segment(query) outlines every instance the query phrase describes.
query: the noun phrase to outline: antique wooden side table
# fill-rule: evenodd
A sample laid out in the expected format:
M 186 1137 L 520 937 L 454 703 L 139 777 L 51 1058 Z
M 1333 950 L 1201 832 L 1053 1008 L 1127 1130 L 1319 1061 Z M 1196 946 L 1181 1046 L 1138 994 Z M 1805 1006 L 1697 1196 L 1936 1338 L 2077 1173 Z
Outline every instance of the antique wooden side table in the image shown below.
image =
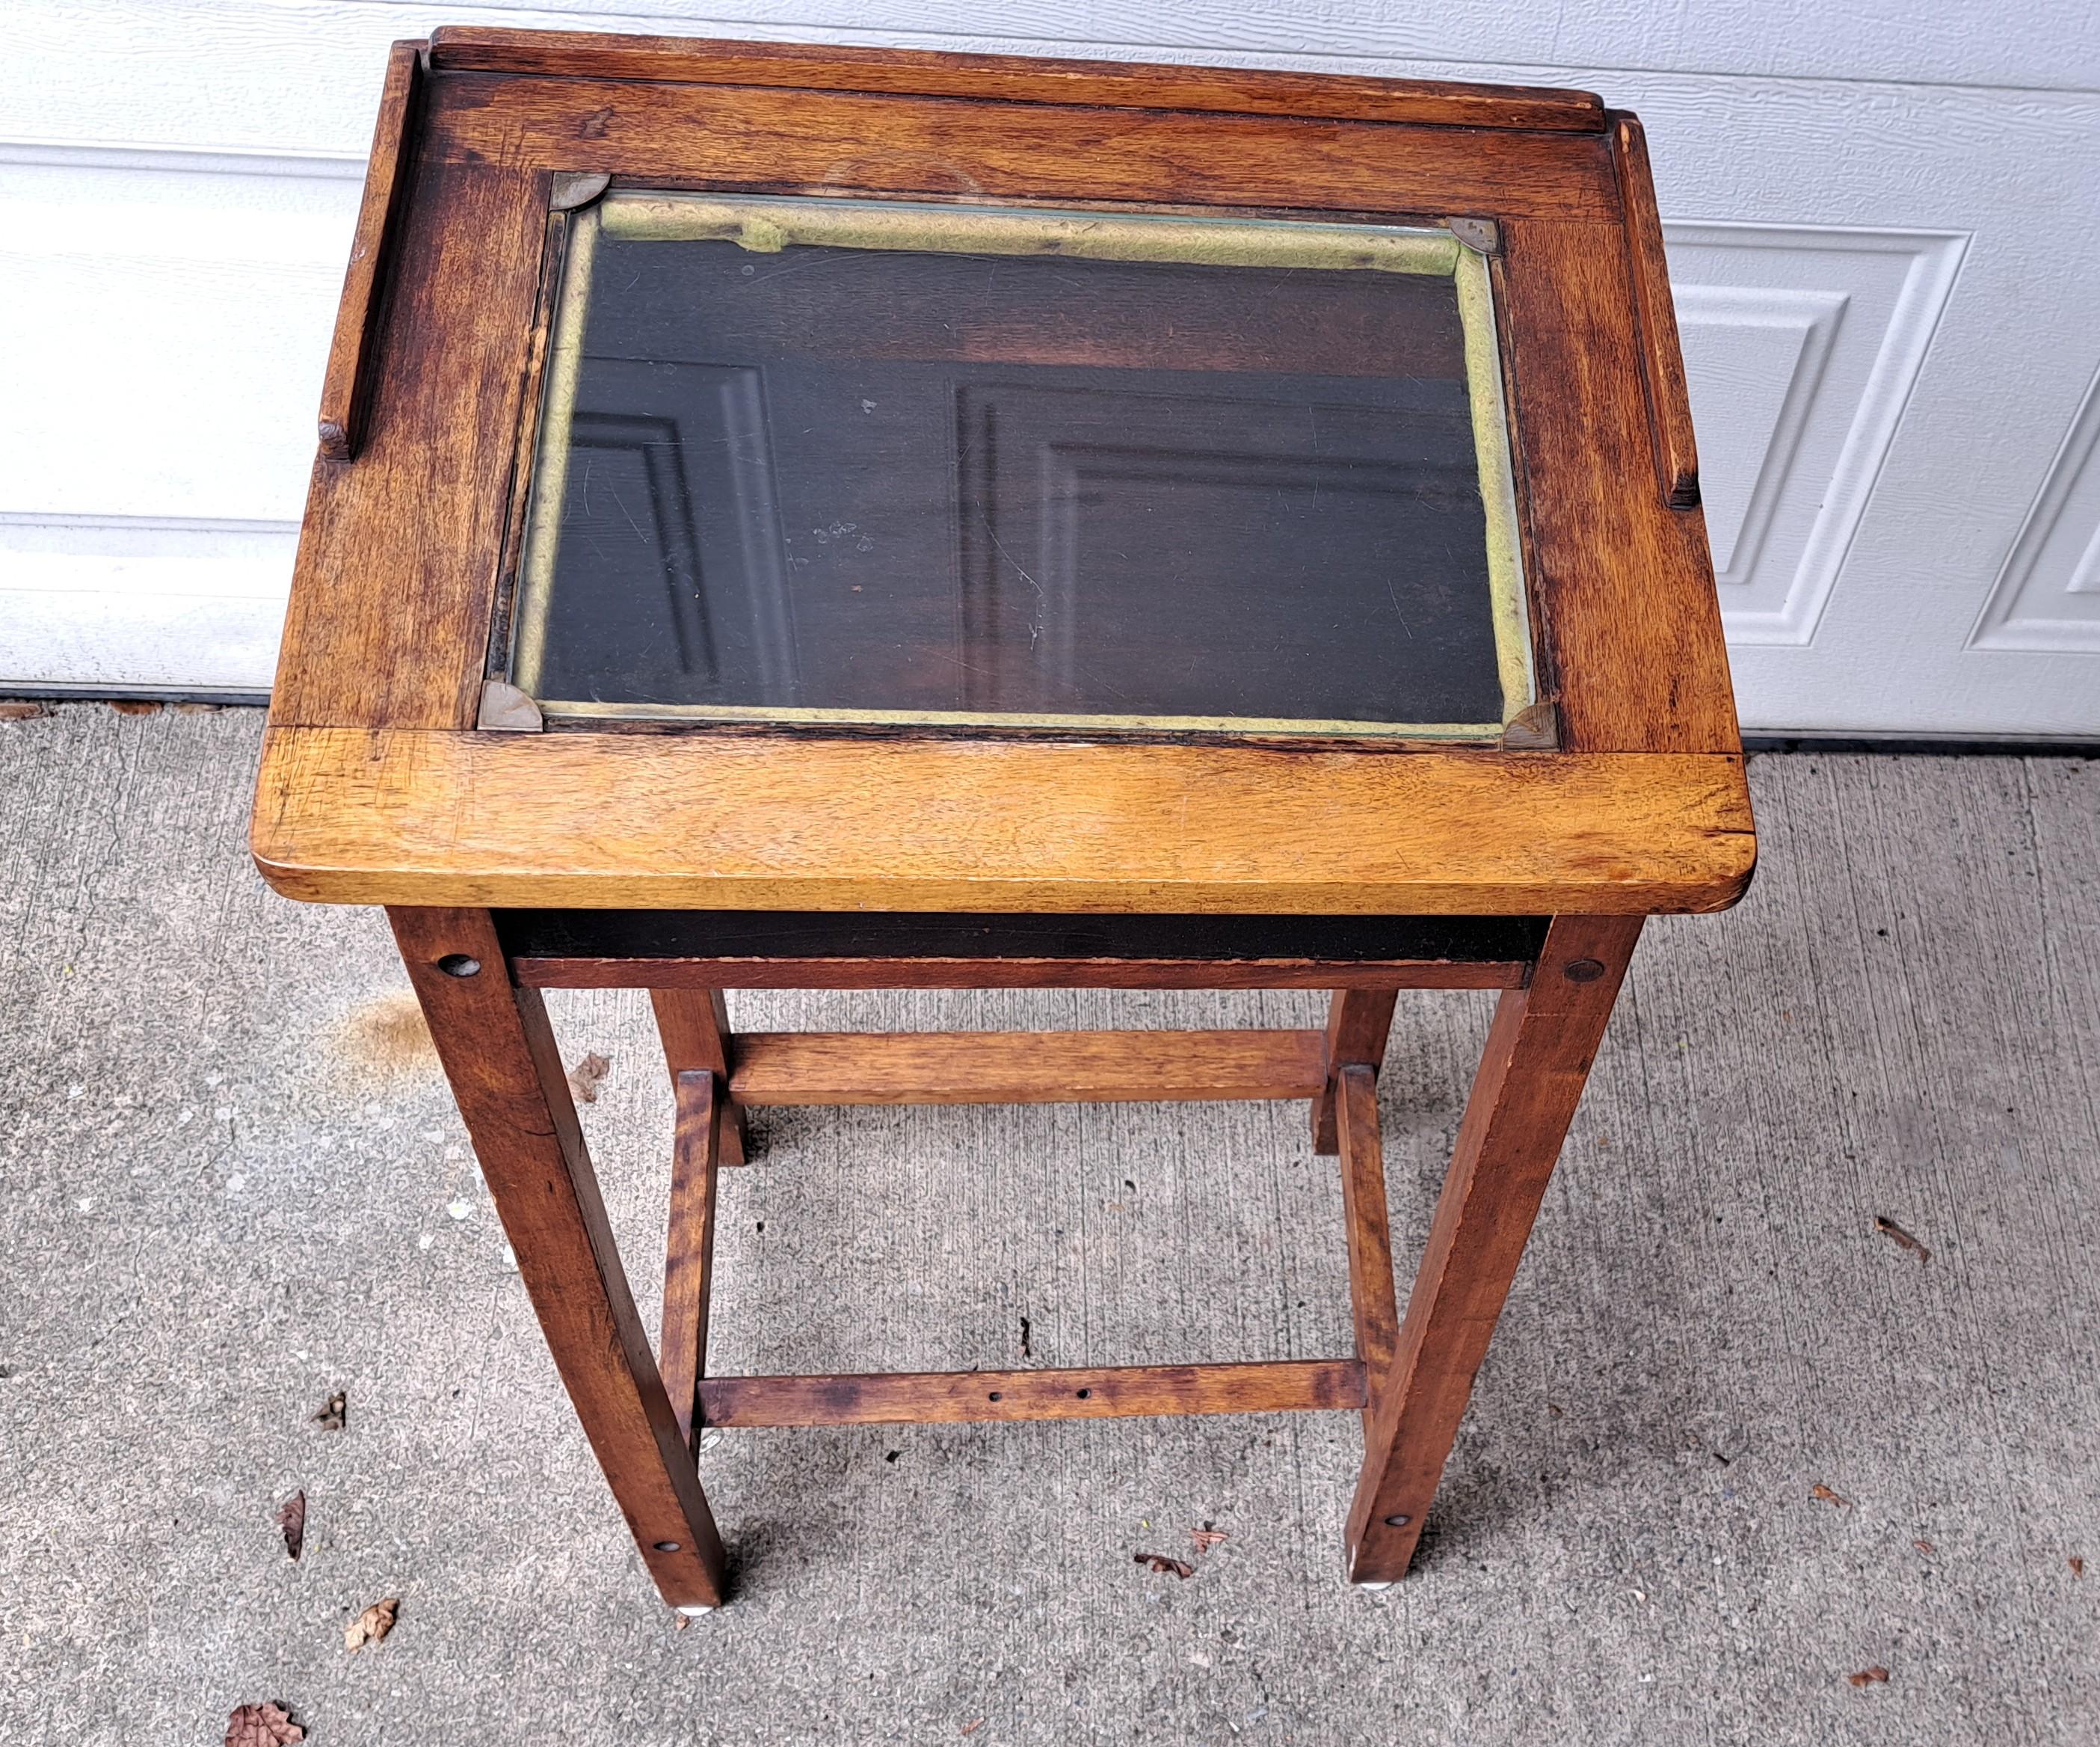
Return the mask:
M 385 905 L 561 1376 L 654 1579 L 674 1607 L 720 1604 L 725 1559 L 694 1460 L 699 1428 L 1335 1409 L 1361 1411 L 1366 1452 L 1347 1534 L 1349 1577 L 1386 1583 L 1404 1573 L 1645 915 L 1724 908 L 1745 889 L 1755 852 L 1657 221 L 1639 123 L 1583 93 L 1177 68 L 457 29 L 394 50 L 334 348 L 253 827 L 258 865 L 290 898 Z M 1308 1100 L 1317 1148 L 1339 1155 L 1356 1351 L 1325 1361 L 883 1375 L 716 1376 L 706 1362 L 718 1168 L 743 1161 L 743 1110 L 763 1105 L 1229 1098 Z M 1335 990 L 1326 1030 L 888 1035 L 734 1034 L 725 988 L 1308 987 Z M 664 1313 L 652 1350 L 611 1237 L 539 990 L 586 985 L 651 990 L 677 1101 Z M 1432 986 L 1502 991 L 1431 1236 L 1403 1315 L 1390 1259 L 1375 1083 L 1398 990 Z

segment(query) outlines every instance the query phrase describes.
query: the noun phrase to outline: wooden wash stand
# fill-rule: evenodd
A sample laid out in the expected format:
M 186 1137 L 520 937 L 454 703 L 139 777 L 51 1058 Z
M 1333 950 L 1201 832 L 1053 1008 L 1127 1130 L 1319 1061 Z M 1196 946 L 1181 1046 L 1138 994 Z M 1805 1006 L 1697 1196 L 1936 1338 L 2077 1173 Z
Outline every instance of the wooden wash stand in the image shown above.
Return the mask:
M 1348 1577 L 1382 1585 L 1403 1576 L 1645 915 L 1725 908 L 1747 885 L 1755 850 L 1660 233 L 1639 124 L 1583 93 L 1254 72 L 458 29 L 394 48 L 334 347 L 253 823 L 257 864 L 289 898 L 385 906 L 555 1361 L 653 1579 L 674 1608 L 721 1604 L 725 1557 L 694 1459 L 700 1429 L 1332 1409 L 1361 1412 L 1366 1451 L 1347 1532 Z M 1317 1150 L 1339 1154 L 1356 1350 L 1325 1361 L 858 1376 L 714 1376 L 706 1358 L 719 1167 L 743 1162 L 743 1110 L 768 1105 L 1234 1098 L 1307 1100 Z M 726 988 L 1304 988 L 1335 990 L 1325 1030 L 832 1035 L 734 1033 Z M 611 1237 L 540 990 L 581 986 L 649 990 L 677 1099 L 664 1312 L 652 1347 Z M 1432 1233 L 1404 1312 L 1390 1259 L 1376 1083 L 1397 995 L 1419 987 L 1501 991 Z

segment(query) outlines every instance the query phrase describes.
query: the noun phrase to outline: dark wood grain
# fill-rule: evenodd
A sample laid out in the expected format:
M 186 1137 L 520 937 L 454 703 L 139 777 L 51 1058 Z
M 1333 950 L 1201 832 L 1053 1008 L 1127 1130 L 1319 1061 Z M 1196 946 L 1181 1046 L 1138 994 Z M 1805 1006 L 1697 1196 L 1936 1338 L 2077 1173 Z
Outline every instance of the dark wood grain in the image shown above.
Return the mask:
M 622 1268 L 568 1089 L 562 1063 L 536 990 L 514 988 L 505 977 L 500 943 L 485 910 L 392 909 L 388 918 L 558 1370 L 650 1573 L 668 1604 L 679 1607 L 720 1605 L 725 1595 L 722 1546 Z M 470 975 L 448 974 L 446 963 L 477 967 Z
M 718 1378 L 704 1379 L 699 1390 L 705 1424 L 728 1427 L 1007 1421 L 1352 1409 L 1365 1403 L 1364 1368 L 1355 1360 L 1304 1361 L 1011 1371 Z
M 1501 996 L 1399 1336 L 1397 1352 L 1366 1436 L 1366 1457 L 1347 1528 L 1351 1581 L 1387 1583 L 1405 1575 L 1508 1290 L 1608 1019 L 1641 925 L 1640 919 L 1565 916 L 1555 919 L 1530 986 Z
M 355 465 L 317 463 L 310 487 L 271 706 L 273 723 L 470 729 L 479 712 L 498 556 L 505 528 L 545 234 L 545 194 L 535 179 L 483 165 L 434 165 L 424 159 L 417 165 L 380 313 L 378 355 L 385 364 L 376 380 Z
M 1501 279 L 1532 554 L 1532 586 L 1559 704 L 1563 746 L 1572 752 L 1736 753 L 1740 743 L 1719 611 L 1701 517 L 1669 507 L 1652 481 L 1657 467 L 1646 386 L 1648 359 L 1635 317 L 1630 254 L 1623 224 L 1511 221 L 1502 226 L 1507 261 Z
M 609 986 L 648 986 L 660 1041 L 675 1089 L 683 1073 L 697 1070 L 709 1071 L 721 1080 L 717 1090 L 722 1108 L 721 1162 L 738 1167 L 746 1162 L 748 1138 L 743 1108 L 727 1096 L 729 1017 L 722 986 L 703 988 L 663 986 L 653 976 L 638 978 L 630 964 L 627 980 Z M 521 982 L 536 986 L 556 986 L 520 974 L 514 960 L 511 969 Z
M 702 1068 L 676 1075 L 676 1116 L 667 1233 L 664 1283 L 658 1350 L 663 1381 L 685 1444 L 693 1449 L 697 1383 L 705 1372 L 721 1129 L 726 1112 L 716 1097 L 717 1075 Z
M 1339 1149 L 1337 1118 L 1339 1073 L 1345 1066 L 1361 1064 L 1370 1068 L 1374 1081 L 1384 1057 L 1396 1004 L 1394 994 L 1383 987 L 1339 987 L 1330 1003 L 1326 1035 L 1326 1083 L 1312 1105 L 1312 1124 L 1315 1153 L 1330 1156 Z M 1520 975 L 1507 986 L 1514 986 L 1522 980 Z
M 1323 1083 L 1323 1035 L 1318 1031 L 1246 1030 L 1224 1031 L 983 1032 L 902 1034 L 743 1033 L 731 1039 L 731 1096 L 747 1105 L 1011 1103 L 1286 1099 L 1312 1096 Z
M 318 423 L 320 453 L 329 461 L 349 461 L 357 453 L 377 369 L 378 329 L 391 248 L 398 236 L 413 160 L 426 42 L 400 41 L 390 51 L 350 258 L 324 375 Z
M 883 191 L 1081 202 L 1119 201 L 1440 216 L 1472 212 L 1617 223 L 1619 201 L 1609 141 L 1603 133 L 1462 130 L 1408 125 L 1147 109 L 1123 110 L 742 86 L 525 77 L 454 71 L 434 78 L 429 149 L 450 161 L 502 165 L 516 171 L 591 170 L 653 185 Z
M 1624 205 L 1636 311 L 1658 474 L 1665 501 L 1674 509 L 1692 509 L 1701 503 L 1696 448 L 1661 227 L 1643 132 L 1637 117 L 1616 112 L 1612 133 Z
M 1586 92 L 1537 87 L 1459 84 L 1265 70 L 747 42 L 447 26 L 432 34 L 432 64 L 442 68 L 553 76 L 977 97 L 1012 102 L 1313 117 L 1462 126 L 1595 131 L 1605 125 L 1601 99 Z
M 1358 1357 L 1365 1367 L 1366 1388 L 1366 1436 L 1391 1373 L 1398 1341 L 1399 1317 L 1392 1262 L 1375 1075 L 1368 1065 L 1352 1062 L 1339 1072 L 1339 1140 L 1351 1295 Z

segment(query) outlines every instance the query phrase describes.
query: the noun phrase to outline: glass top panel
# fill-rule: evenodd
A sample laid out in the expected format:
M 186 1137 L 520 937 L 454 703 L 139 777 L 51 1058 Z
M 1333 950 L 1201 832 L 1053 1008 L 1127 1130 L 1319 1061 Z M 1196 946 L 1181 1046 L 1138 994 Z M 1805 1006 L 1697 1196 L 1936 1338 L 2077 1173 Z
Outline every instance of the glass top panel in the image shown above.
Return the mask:
M 569 219 L 514 613 L 510 675 L 549 716 L 1491 739 L 1534 698 L 1501 381 L 1485 260 L 1445 230 L 1216 218 L 618 192 Z

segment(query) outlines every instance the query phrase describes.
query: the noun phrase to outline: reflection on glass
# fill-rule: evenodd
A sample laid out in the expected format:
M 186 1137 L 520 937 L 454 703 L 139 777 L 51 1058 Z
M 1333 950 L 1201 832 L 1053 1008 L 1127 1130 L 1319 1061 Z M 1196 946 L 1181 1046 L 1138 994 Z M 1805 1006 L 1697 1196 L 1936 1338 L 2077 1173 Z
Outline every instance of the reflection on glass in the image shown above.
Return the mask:
M 554 715 L 1493 737 L 1533 699 L 1506 434 L 1485 261 L 1439 229 L 623 192 L 571 218 L 555 320 L 516 613 L 511 677 Z

